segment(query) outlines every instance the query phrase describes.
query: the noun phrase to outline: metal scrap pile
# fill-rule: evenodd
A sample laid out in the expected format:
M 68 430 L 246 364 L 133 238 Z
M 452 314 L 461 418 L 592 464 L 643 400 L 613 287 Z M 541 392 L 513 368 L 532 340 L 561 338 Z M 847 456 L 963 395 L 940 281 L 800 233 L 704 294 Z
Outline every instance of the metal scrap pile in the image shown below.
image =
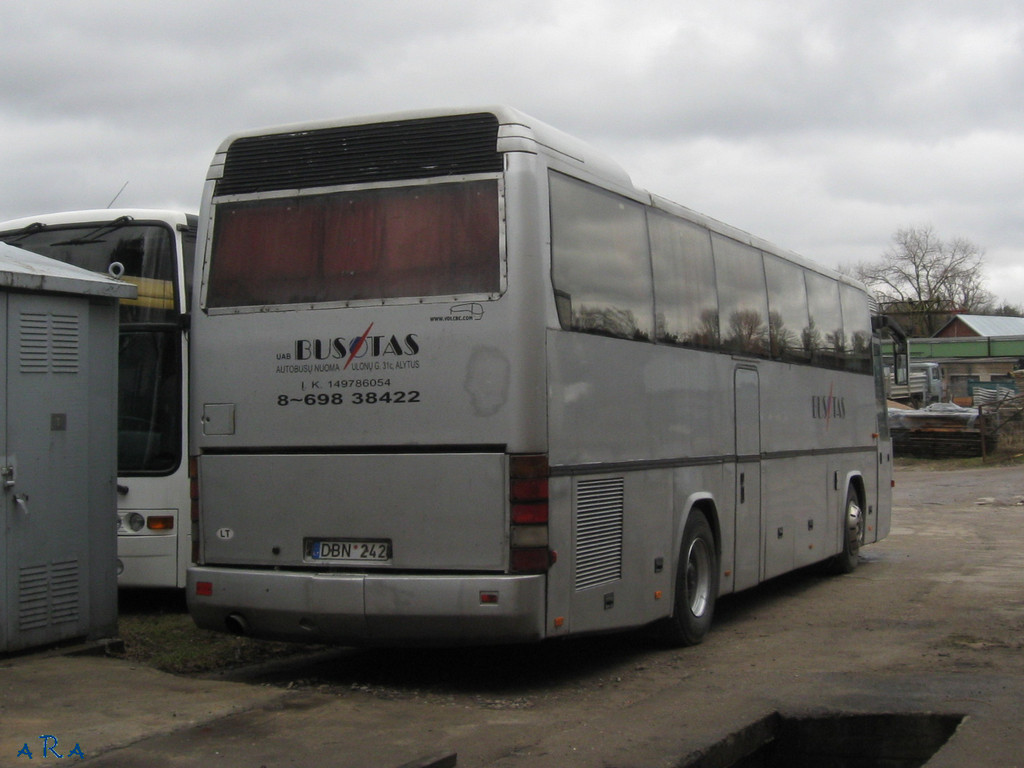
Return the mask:
M 923 409 L 915 410 L 890 407 L 888 413 L 895 455 L 929 458 L 967 457 L 980 456 L 994 449 L 996 442 L 996 433 L 989 429 L 984 418 L 978 409 L 961 407 L 951 403 L 935 403 Z

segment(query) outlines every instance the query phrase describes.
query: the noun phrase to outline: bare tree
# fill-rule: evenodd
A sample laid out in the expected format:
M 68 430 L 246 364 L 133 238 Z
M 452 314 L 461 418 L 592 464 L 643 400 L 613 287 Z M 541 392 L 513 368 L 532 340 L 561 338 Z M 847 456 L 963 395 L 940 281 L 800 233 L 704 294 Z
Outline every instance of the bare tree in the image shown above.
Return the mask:
M 955 313 L 982 313 L 994 303 L 994 296 L 984 288 L 983 249 L 963 237 L 943 242 L 930 225 L 899 229 L 893 236 L 893 243 L 878 262 L 856 265 L 851 273 L 875 291 L 886 313 L 898 315 L 913 336 L 931 336 Z
M 1004 301 L 994 305 L 988 310 L 987 314 L 995 316 L 1024 317 L 1024 306 L 1011 304 Z

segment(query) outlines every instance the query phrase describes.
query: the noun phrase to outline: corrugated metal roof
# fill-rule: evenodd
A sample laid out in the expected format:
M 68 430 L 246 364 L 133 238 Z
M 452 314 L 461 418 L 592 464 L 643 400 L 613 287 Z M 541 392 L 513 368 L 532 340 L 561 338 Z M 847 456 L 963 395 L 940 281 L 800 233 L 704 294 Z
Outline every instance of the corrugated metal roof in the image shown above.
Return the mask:
M 1024 336 L 1024 318 L 1018 317 L 975 315 L 960 314 L 953 319 L 958 318 L 980 336 L 985 337 L 1020 336 Z
M 134 298 L 137 294 L 136 285 L 101 274 L 63 263 L 11 245 L 0 243 L 0 288 L 12 288 L 57 293 L 66 293 L 114 298 Z

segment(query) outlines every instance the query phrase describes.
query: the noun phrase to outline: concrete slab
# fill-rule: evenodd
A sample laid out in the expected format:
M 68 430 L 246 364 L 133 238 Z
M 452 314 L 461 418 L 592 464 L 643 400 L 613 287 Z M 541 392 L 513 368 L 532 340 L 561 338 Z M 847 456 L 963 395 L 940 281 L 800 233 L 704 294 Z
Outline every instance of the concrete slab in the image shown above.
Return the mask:
M 931 768 L 1011 768 L 1024 762 L 1024 469 L 1012 468 L 953 473 L 900 472 L 893 532 L 884 542 L 865 549 L 859 569 L 849 576 L 828 578 L 812 573 L 796 574 L 720 602 L 714 631 L 703 645 L 688 649 L 663 649 L 634 634 L 514 649 L 466 649 L 455 651 L 336 651 L 298 661 L 290 668 L 247 670 L 212 680 L 173 676 L 114 659 L 36 655 L 0 659 L 0 766 L 67 765 L 68 758 L 42 757 L 40 735 L 52 735 L 65 755 L 78 743 L 89 764 L 101 768 L 204 766 L 242 767 L 310 766 L 390 768 L 456 754 L 458 768 L 595 767 L 641 768 L 680 766 L 709 753 L 719 741 L 766 717 L 823 714 L 943 713 L 965 717 L 955 734 L 927 765 Z M 17 754 L 24 744 L 34 751 L 32 761 Z

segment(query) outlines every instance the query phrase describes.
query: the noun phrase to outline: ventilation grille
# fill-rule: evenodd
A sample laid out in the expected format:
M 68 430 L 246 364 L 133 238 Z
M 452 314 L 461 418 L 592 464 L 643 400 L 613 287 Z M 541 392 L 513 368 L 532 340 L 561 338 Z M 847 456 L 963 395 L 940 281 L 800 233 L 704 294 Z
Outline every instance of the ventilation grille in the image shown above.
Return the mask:
M 502 156 L 497 151 L 498 120 L 493 114 L 472 114 L 364 125 L 338 127 L 271 135 L 239 138 L 227 150 L 223 177 L 217 182 L 216 195 L 243 194 L 284 189 L 294 189 L 477 173 L 500 172 L 503 168 Z
M 19 368 L 21 373 L 78 373 L 80 354 L 80 321 L 78 315 L 22 312 L 19 318 Z
M 576 517 L 575 587 L 576 591 L 621 579 L 622 559 L 624 494 L 624 482 L 622 478 L 582 481 L 577 484 Z
M 76 560 L 20 568 L 18 576 L 18 625 L 20 631 L 27 631 L 79 620 L 80 591 L 79 564 Z

